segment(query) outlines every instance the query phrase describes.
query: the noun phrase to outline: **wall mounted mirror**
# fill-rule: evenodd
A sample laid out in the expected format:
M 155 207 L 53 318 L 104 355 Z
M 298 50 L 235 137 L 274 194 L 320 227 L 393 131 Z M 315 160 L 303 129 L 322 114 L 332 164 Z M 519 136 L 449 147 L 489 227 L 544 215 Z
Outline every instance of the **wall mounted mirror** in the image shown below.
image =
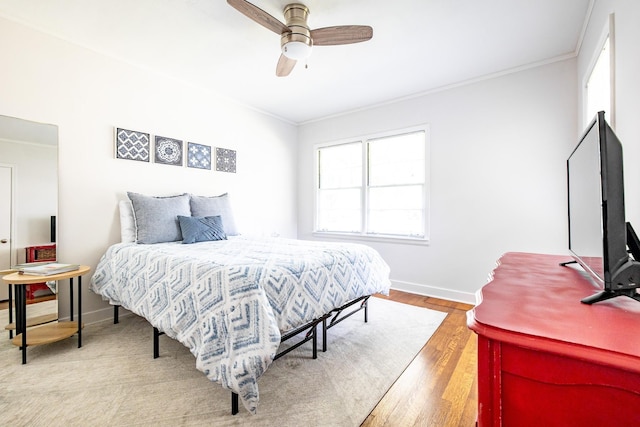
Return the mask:
M 58 129 L 56 125 L 39 123 L 12 117 L 0 116 L 0 270 L 6 270 L 17 264 L 35 261 L 54 260 L 56 255 L 55 234 L 58 205 Z M 35 302 L 50 300 L 55 300 L 54 283 L 26 290 L 28 301 Z M 8 286 L 0 286 L 0 302 L 8 300 Z

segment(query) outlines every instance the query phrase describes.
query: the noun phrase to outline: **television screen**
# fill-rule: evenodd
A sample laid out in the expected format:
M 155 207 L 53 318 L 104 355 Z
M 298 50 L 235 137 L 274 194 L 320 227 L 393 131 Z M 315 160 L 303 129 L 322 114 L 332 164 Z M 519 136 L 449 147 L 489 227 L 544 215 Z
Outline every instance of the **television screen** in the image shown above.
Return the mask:
M 603 285 L 605 280 L 603 260 L 604 256 L 603 239 L 602 193 L 600 169 L 600 143 L 597 123 L 593 122 L 578 146 L 568 160 L 569 182 L 568 192 L 569 198 L 569 248 L 588 272 Z
M 581 301 L 589 304 L 622 295 L 640 299 L 635 289 L 640 285 L 640 263 L 630 257 L 627 248 L 627 235 L 634 240 L 631 249 L 640 246 L 630 224 L 625 223 L 625 214 L 622 145 L 604 118 L 604 112 L 599 112 L 584 132 L 577 146 L 567 160 L 569 227 L 569 248 L 575 261 L 579 263 L 603 289 L 597 294 L 586 298 Z

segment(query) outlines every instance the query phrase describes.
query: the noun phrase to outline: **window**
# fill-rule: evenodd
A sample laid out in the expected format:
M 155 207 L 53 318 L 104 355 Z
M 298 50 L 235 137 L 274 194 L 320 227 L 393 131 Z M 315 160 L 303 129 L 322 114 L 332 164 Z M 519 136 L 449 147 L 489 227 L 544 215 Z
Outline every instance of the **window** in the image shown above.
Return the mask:
M 613 126 L 615 125 L 614 96 L 614 27 L 614 16 L 611 14 L 605 29 L 598 45 L 599 49 L 592 60 L 584 81 L 584 115 L 583 125 L 585 126 L 594 118 L 598 111 L 605 111 L 609 123 Z
M 390 238 L 404 238 L 427 241 L 428 188 L 427 181 L 428 127 L 423 127 L 316 147 L 316 206 L 315 231 L 323 233 L 340 233 L 358 236 Z
M 610 90 L 609 37 L 607 37 L 604 43 L 593 68 L 588 78 L 586 86 L 586 96 L 587 118 L 591 118 L 595 117 L 596 113 L 603 110 L 610 114 L 610 101 L 611 97 Z

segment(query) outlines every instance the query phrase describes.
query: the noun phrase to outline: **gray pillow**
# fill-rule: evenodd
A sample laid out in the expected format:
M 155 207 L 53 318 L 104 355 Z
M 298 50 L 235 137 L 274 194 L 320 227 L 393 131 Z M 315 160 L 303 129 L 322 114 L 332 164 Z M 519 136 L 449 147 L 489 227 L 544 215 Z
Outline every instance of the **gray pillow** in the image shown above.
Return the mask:
M 182 240 L 182 236 L 178 220 L 179 215 L 186 216 L 190 216 L 189 194 L 166 197 L 160 197 L 148 196 L 132 192 L 128 192 L 127 194 L 132 203 L 135 217 L 137 233 L 137 243 L 147 244 L 177 241 Z
M 237 229 L 230 203 L 228 194 L 225 193 L 219 196 L 209 197 L 191 195 L 190 203 L 191 207 L 191 216 L 196 217 L 220 216 L 224 230 L 227 236 L 232 236 L 240 234 Z
M 223 228 L 222 222 L 220 216 L 200 217 L 194 217 L 178 216 L 179 223 L 183 238 L 182 244 L 188 244 L 200 242 L 211 241 L 226 240 L 227 238 Z

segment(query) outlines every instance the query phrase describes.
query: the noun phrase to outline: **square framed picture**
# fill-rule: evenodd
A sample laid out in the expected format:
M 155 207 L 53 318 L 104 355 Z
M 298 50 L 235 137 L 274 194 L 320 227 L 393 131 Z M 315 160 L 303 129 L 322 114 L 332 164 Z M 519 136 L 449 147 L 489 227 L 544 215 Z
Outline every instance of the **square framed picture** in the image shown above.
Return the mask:
M 146 162 L 150 162 L 150 134 L 148 133 L 121 128 L 116 128 L 115 149 L 116 158 L 123 159 Z
M 236 152 L 235 150 L 220 148 L 216 148 L 216 171 L 228 172 L 232 173 L 236 173 Z
M 155 154 L 154 159 L 155 163 L 178 166 L 182 166 L 183 162 L 183 141 L 177 139 L 159 136 L 155 135 Z
M 211 146 L 188 142 L 187 145 L 187 167 L 201 169 L 211 170 Z

